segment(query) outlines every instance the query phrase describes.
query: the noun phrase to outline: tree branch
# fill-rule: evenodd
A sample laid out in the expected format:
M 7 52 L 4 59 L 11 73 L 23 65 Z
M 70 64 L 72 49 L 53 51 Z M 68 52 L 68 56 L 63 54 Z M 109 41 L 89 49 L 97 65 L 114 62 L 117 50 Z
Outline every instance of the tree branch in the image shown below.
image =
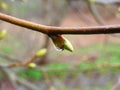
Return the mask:
M 101 26 L 85 27 L 63 27 L 47 26 L 43 25 L 27 21 L 20 19 L 4 14 L 0 13 L 0 19 L 7 22 L 23 27 L 30 29 L 34 31 L 36 31 L 46 34 L 50 35 L 49 34 L 53 35 L 51 34 L 107 34 L 116 33 L 120 33 L 120 24 L 118 25 L 111 25 Z

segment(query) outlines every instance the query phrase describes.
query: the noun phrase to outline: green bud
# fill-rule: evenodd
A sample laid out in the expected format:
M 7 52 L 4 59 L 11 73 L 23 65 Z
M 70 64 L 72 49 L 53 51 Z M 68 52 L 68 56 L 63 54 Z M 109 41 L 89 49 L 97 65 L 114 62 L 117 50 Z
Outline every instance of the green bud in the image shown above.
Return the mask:
M 30 63 L 29 62 L 28 67 L 33 68 L 37 67 L 36 66 L 36 64 L 34 63 Z
M 1 2 L 0 4 L 2 9 L 5 10 L 9 9 L 8 8 L 8 6 L 5 2 Z
M 36 57 L 40 57 L 46 54 L 47 50 L 47 48 L 46 50 L 45 48 L 40 50 L 36 53 Z
M 72 44 L 69 42 L 70 41 L 65 38 L 64 49 L 69 50 L 67 51 L 73 52 L 73 49 L 74 51 Z
M 120 12 L 120 7 L 118 7 L 118 12 Z
M 51 90 L 56 90 L 54 86 L 52 86 L 48 89 Z
M 7 32 L 6 30 L 2 30 L 0 33 L 0 40 L 4 38 Z
M 73 49 L 72 45 L 66 38 L 61 35 L 54 35 L 50 36 L 54 44 L 58 51 L 59 50 L 67 50 L 71 52 L 73 51 Z

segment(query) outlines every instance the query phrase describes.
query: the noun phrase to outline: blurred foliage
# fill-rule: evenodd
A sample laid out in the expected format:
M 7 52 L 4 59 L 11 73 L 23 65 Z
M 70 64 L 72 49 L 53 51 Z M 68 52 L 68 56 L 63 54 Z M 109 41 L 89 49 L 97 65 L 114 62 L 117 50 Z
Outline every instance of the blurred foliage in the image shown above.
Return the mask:
M 2 52 L 8 54 L 12 53 L 13 49 L 9 46 L 5 46 L 2 48 Z
M 81 62 L 83 63 L 78 63 L 78 64 L 74 66 L 74 64 L 64 63 L 52 63 L 45 66 L 42 66 L 42 68 L 44 68 L 48 74 L 49 77 L 57 76 L 56 75 L 60 77 L 63 76 L 72 75 L 72 73 L 76 72 L 80 73 L 85 72 L 97 71 L 99 74 L 106 73 L 112 71 L 113 74 L 119 71 L 120 65 L 120 60 L 119 62 L 120 57 L 119 52 L 120 54 L 120 44 L 110 44 L 106 46 L 105 45 L 104 54 L 103 56 L 99 56 L 96 60 L 91 62 L 88 60 Z M 28 68 L 19 72 L 20 76 L 24 77 L 25 78 L 32 79 L 34 80 L 39 79 L 44 77 L 41 68 L 37 67 L 39 68 L 34 69 L 30 68 Z M 98 50 L 100 49 L 97 47 L 101 47 L 98 45 L 93 45 L 95 46 L 91 46 L 87 48 L 83 48 L 82 47 L 82 52 L 80 49 L 80 52 L 85 54 L 86 53 L 90 52 L 95 49 Z M 87 49 L 87 52 L 86 50 Z
M 89 60 L 81 61 L 83 62 L 78 62 L 78 63 L 74 65 L 75 64 L 65 63 L 54 63 L 48 64 L 44 66 L 38 66 L 35 68 L 29 68 L 21 69 L 18 73 L 19 76 L 26 79 L 30 80 L 35 81 L 46 79 L 44 75 L 44 73 L 46 73 L 50 79 L 54 78 L 56 77 L 62 79 L 60 80 L 64 80 L 66 77 L 75 78 L 77 76 L 78 78 L 78 76 L 83 74 L 86 78 L 90 78 L 94 77 L 95 79 L 95 75 L 96 73 L 98 77 L 106 74 L 111 73 L 112 76 L 116 75 L 119 71 L 120 67 L 120 54 L 119 56 L 120 50 L 120 44 L 109 44 L 105 45 L 95 45 L 88 47 L 82 47 L 82 49 L 79 49 L 77 53 L 82 53 L 80 54 L 85 55 L 91 52 L 95 51 L 101 52 L 99 53 L 103 52 L 103 54 L 98 57 L 94 60 L 93 61 Z M 101 90 L 101 86 L 92 86 L 90 87 L 88 86 L 84 87 L 84 90 Z M 114 83 L 110 81 L 103 87 L 102 86 L 102 90 L 108 90 L 112 87 Z M 63 90 L 63 87 L 65 90 L 69 90 L 67 86 L 61 86 L 61 90 Z M 77 87 L 73 89 L 76 90 L 80 90 L 80 86 L 78 89 Z M 53 86 L 53 88 L 57 88 L 55 87 Z
M 24 70 L 19 72 L 21 73 L 19 75 L 25 78 L 32 80 L 37 80 L 41 78 L 42 76 L 43 78 L 43 74 L 42 71 L 32 68 L 27 68 Z
M 12 37 L 9 35 L 5 36 L 8 38 L 5 38 L 5 39 L 1 41 L 0 48 L 0 49 L 2 53 L 11 54 L 16 50 L 19 51 L 19 48 L 22 47 L 22 43 L 17 40 L 16 38 Z M 7 42 L 7 43 L 6 44 L 6 42 Z M 12 44 L 9 44 L 10 43 Z M 14 43 L 14 44 L 13 45 L 13 43 Z

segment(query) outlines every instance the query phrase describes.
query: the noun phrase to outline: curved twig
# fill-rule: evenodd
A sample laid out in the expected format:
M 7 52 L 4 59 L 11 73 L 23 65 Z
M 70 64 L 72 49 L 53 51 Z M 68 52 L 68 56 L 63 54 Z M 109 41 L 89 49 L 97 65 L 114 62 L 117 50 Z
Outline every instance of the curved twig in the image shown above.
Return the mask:
M 63 27 L 47 26 L 43 25 L 27 21 L 20 19 L 4 14 L 0 13 L 0 19 L 7 22 L 23 27 L 31 29 L 31 30 L 41 32 L 45 34 L 105 34 L 116 33 L 120 33 L 120 24 L 118 25 L 111 25 L 101 26 L 85 27 Z

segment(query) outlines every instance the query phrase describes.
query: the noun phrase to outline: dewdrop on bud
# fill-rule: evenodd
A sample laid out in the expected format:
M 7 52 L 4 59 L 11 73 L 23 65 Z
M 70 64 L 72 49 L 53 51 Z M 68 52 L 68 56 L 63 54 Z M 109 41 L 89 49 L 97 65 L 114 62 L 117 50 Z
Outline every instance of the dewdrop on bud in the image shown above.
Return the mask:
M 0 33 L 0 40 L 4 38 L 6 35 L 7 31 L 6 30 L 2 30 Z
M 36 66 L 36 64 L 34 63 L 30 63 L 29 62 L 28 67 L 33 68 L 37 67 Z
M 57 50 L 61 51 L 62 50 L 67 50 L 71 52 L 73 51 L 73 48 L 71 43 L 65 38 L 61 35 L 54 35 L 50 36 L 54 44 L 57 49 Z
M 40 57 L 46 54 L 47 53 L 47 49 L 44 48 L 40 50 L 36 53 L 36 55 L 34 56 L 39 57 Z
M 51 36 L 50 36 L 53 42 L 54 46 L 56 50 L 60 51 L 64 50 L 64 42 L 65 42 L 64 38 L 60 35 L 53 35 Z

